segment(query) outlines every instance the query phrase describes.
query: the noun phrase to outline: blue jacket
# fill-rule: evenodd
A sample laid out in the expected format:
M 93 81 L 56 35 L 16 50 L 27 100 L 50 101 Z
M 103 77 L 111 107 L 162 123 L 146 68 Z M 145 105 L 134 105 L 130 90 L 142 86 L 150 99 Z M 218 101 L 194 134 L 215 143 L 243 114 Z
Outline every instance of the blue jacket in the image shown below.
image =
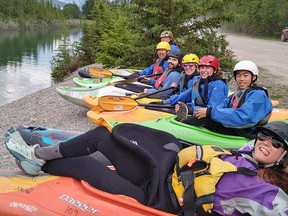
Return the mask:
M 226 83 L 222 80 L 211 80 L 208 84 L 208 93 L 207 102 L 206 106 L 208 107 L 215 106 L 219 104 L 227 97 L 228 91 L 228 87 Z M 195 103 L 195 99 L 199 96 L 203 98 L 204 96 L 204 80 L 201 80 L 200 88 L 200 92 L 196 92 L 193 88 L 188 89 L 177 96 L 177 101 L 171 101 L 171 104 L 174 105 L 179 101 L 183 102 L 187 104 L 187 106 L 191 106 L 194 110 L 194 111 L 203 106 L 200 105 Z M 199 78 L 194 80 L 193 85 L 197 80 L 201 79 L 200 76 Z
M 231 97 L 233 96 L 231 95 L 228 97 L 221 103 L 216 106 L 210 107 L 210 118 L 213 120 L 218 122 L 227 127 L 240 128 L 246 128 L 255 126 L 259 122 L 263 119 L 272 111 L 273 107 L 271 102 L 264 90 L 256 89 L 247 93 L 241 106 L 235 109 L 232 108 Z
M 164 89 L 171 87 L 172 83 L 176 82 L 178 86 L 180 82 L 180 76 L 179 67 L 177 71 L 177 69 L 173 70 L 170 71 L 164 81 L 162 86 L 158 89 L 155 88 L 155 86 L 156 80 L 152 79 L 149 80 L 149 85 L 153 86 L 154 88 L 149 89 L 148 88 L 146 92 L 149 93 L 155 92 L 159 90 Z M 171 94 L 174 90 L 172 89 L 170 90 L 169 90 L 159 93 L 159 95 L 167 95 Z M 168 68 L 167 70 L 169 70 Z
M 221 215 L 238 216 L 249 215 L 274 216 L 288 216 L 288 195 L 281 189 L 256 176 L 250 176 L 232 172 L 230 173 L 225 173 L 217 184 L 214 200 L 214 205 L 213 210 Z M 257 170 L 248 160 L 243 157 L 231 156 L 225 156 L 222 160 L 228 161 L 239 167 L 245 167 L 251 170 Z M 241 150 L 247 151 L 251 153 L 253 147 L 247 145 Z M 251 143 L 255 143 L 254 139 Z
M 171 95 L 170 98 L 167 99 L 162 102 L 165 104 L 170 104 L 174 105 L 178 103 L 179 102 L 185 102 L 183 101 L 182 101 L 182 97 L 179 95 L 183 92 L 190 88 L 191 89 L 193 82 L 200 77 L 199 73 L 197 72 L 194 76 L 190 77 L 190 78 L 187 83 L 187 87 L 185 88 L 182 84 L 181 79 L 184 79 L 185 77 L 185 72 L 183 72 L 182 74 L 181 72 L 180 78 L 179 93 L 177 94 Z
M 153 64 L 141 71 L 140 72 L 140 76 L 144 76 L 151 75 L 153 73 L 154 67 L 156 63 Z M 164 60 L 163 61 L 161 65 L 163 69 L 164 70 L 168 68 L 168 58 Z

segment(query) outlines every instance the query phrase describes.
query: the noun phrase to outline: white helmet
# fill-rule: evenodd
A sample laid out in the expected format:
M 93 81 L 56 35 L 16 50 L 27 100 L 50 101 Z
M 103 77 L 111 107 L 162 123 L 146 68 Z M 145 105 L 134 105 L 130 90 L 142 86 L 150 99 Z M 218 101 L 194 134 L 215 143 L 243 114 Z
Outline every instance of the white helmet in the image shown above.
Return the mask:
M 243 60 L 239 62 L 234 66 L 233 73 L 234 73 L 234 77 L 236 77 L 236 72 L 240 70 L 246 70 L 250 72 L 254 75 L 258 76 L 259 73 L 258 68 L 255 63 L 249 60 Z

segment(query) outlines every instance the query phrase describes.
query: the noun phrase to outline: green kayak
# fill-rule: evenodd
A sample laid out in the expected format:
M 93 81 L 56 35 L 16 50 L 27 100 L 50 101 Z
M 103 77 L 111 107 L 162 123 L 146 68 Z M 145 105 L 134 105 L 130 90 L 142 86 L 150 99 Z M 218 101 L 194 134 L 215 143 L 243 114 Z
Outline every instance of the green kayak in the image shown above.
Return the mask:
M 142 122 L 138 122 L 135 124 L 140 124 L 148 127 L 165 131 L 172 134 L 180 140 L 185 142 L 202 145 L 215 145 L 219 146 L 223 148 L 232 149 L 236 149 L 240 148 L 250 140 L 245 137 L 225 135 L 213 132 L 205 128 L 188 125 L 175 120 L 175 116 L 153 120 Z M 117 122 L 109 121 L 108 123 L 112 126 L 125 122 Z
M 105 86 L 109 83 L 111 83 L 123 80 L 123 78 L 119 77 L 111 76 L 113 77 L 99 79 L 93 78 L 87 78 L 75 77 L 74 76 L 73 81 L 77 86 L 84 87 L 100 88 Z

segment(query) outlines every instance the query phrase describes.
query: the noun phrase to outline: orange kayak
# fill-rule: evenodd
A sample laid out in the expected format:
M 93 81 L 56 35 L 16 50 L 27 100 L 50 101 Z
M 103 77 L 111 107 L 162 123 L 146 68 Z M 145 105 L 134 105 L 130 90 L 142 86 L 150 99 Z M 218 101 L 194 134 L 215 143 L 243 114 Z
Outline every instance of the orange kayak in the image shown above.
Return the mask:
M 149 215 L 154 216 L 173 216 L 171 214 L 148 207 L 141 204 L 134 199 L 127 196 L 110 194 L 99 190 L 91 186 L 87 182 L 67 177 L 62 177 L 45 174 L 36 177 L 32 177 L 18 171 L 0 171 L 0 216 L 14 216 L 37 215 L 46 216 L 55 215 L 88 216 L 86 215 L 112 216 L 116 215 L 135 216 L 145 216 Z
M 99 120 L 104 119 L 107 121 L 124 122 L 139 122 L 152 120 L 166 117 L 173 116 L 173 114 L 166 112 L 154 110 L 145 109 L 144 107 L 140 106 L 137 107 L 131 110 L 123 111 L 104 111 L 100 106 L 96 106 L 86 113 L 89 120 L 91 120 L 94 124 L 99 125 Z

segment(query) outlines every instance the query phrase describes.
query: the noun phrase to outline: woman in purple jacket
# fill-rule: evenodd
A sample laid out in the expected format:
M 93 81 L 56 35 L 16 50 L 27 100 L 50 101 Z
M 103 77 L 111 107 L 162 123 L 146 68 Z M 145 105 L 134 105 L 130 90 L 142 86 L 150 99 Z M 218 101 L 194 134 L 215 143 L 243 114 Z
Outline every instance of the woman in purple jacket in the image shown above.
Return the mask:
M 5 142 L 8 151 L 19 161 L 18 165 L 29 174 L 38 175 L 39 170 L 56 175 L 68 176 L 87 181 L 91 185 L 99 189 L 110 193 L 127 195 L 150 207 L 178 215 L 181 210 L 179 203 L 183 203 L 183 198 L 173 201 L 170 195 L 173 191 L 167 178 L 173 169 L 176 162 L 176 155 L 182 148 L 178 140 L 172 135 L 165 132 L 134 124 L 127 123 L 115 126 L 111 134 L 105 127 L 98 127 L 66 142 L 43 148 L 38 145 L 28 146 L 17 132 L 7 131 Z M 288 122 L 277 121 L 269 123 L 261 128 L 256 139 L 243 148 L 234 156 L 224 156 L 223 160 L 228 161 L 237 166 L 251 170 L 255 175 L 247 175 L 234 172 L 225 173 L 218 183 L 214 197 L 214 206 L 212 210 L 213 215 L 229 215 L 233 216 L 244 215 L 270 216 L 281 215 L 288 215 L 288 157 L 287 153 L 288 147 Z M 112 171 L 96 159 L 88 155 L 100 150 L 111 162 L 118 172 Z M 192 202 L 192 200 L 184 200 L 184 202 Z M 190 211 L 192 216 L 195 211 Z

